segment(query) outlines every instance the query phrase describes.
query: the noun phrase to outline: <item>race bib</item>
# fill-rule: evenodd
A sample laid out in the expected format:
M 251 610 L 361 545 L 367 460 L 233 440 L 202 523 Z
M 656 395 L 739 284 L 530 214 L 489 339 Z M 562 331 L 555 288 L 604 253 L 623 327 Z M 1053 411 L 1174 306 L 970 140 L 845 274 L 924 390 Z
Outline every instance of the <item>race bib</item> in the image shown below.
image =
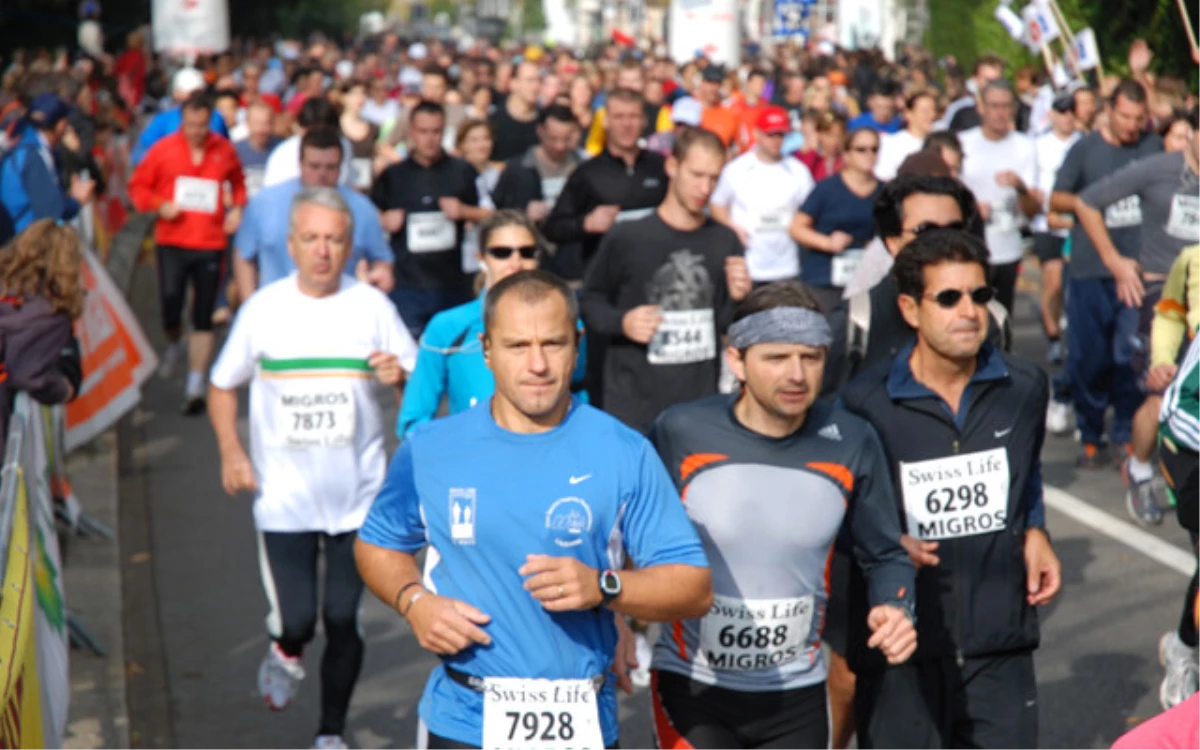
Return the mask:
M 543 196 L 543 200 L 552 207 L 555 204 L 563 189 L 566 181 L 566 177 L 547 177 L 541 179 L 541 189 Z
M 787 218 L 782 208 L 774 211 L 760 213 L 756 217 L 754 228 L 755 233 L 779 233 L 788 231 Z
M 1110 206 L 1105 210 L 1105 223 L 1108 228 L 1113 229 L 1139 226 L 1142 222 L 1142 214 L 1139 196 L 1130 196 Z
M 327 379 L 296 378 L 282 384 L 279 392 L 278 427 L 275 433 L 281 436 L 282 447 L 296 449 L 320 447 L 342 447 L 352 445 L 355 437 L 356 409 L 354 392 L 350 384 L 333 382 Z
M 647 207 L 647 208 L 624 210 L 619 212 L 615 218 L 615 222 L 619 223 L 638 220 L 644 218 L 649 215 L 655 210 L 654 207 Z
M 711 668 L 735 671 L 759 670 L 786 664 L 803 655 L 813 620 L 814 600 L 812 596 L 794 598 L 747 600 L 716 595 L 709 613 L 702 619 L 700 637 L 701 656 Z
M 351 170 L 351 183 L 354 188 L 362 190 L 370 187 L 373 179 L 373 163 L 371 158 L 367 157 L 359 157 L 351 160 L 350 164 Z
M 648 361 L 652 364 L 687 364 L 711 360 L 716 354 L 714 315 L 712 308 L 699 310 L 662 311 L 662 320 L 648 346 Z
M 1168 234 L 1178 239 L 1194 242 L 1200 237 L 1200 196 L 1187 194 L 1175 194 L 1166 228 Z
M 244 169 L 244 179 L 248 197 L 252 198 L 263 188 L 265 177 L 265 169 L 261 167 L 252 167 Z
M 862 248 L 856 249 L 847 249 L 838 254 L 833 256 L 831 266 L 831 285 L 835 287 L 844 287 L 848 285 L 855 274 L 865 252 Z
M 213 180 L 184 176 L 180 176 L 175 179 L 174 194 L 174 202 L 180 210 L 211 214 L 216 214 L 221 191 L 219 182 Z
M 908 534 L 923 540 L 951 539 L 1001 531 L 1006 527 L 1007 504 L 1011 479 L 1006 448 L 998 448 L 968 454 L 900 464 L 902 493 L 906 512 Z
M 455 223 L 440 212 L 426 212 L 422 213 L 410 213 L 407 217 L 407 247 L 411 253 L 420 253 L 444 251 L 454 248 L 457 239 Z
M 601 750 L 604 746 L 598 711 L 596 691 L 591 680 L 562 680 L 507 678 L 489 678 L 484 680 L 483 736 L 482 747 L 487 750 L 527 748 L 550 749 Z

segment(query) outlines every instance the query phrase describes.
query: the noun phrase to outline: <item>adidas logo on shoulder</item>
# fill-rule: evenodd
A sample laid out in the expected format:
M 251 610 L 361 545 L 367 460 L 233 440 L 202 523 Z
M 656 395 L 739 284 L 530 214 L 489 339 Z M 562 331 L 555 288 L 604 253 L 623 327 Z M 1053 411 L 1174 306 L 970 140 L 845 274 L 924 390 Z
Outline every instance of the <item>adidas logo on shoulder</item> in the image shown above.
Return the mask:
M 817 432 L 819 437 L 834 441 L 841 441 L 842 439 L 839 429 L 836 423 L 830 423 Z

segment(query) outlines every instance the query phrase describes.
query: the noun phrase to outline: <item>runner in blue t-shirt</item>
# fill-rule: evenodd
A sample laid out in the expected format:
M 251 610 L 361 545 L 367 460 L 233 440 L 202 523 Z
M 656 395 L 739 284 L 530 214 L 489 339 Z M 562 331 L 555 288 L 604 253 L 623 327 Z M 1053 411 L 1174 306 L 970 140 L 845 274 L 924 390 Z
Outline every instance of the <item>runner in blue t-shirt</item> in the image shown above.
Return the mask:
M 496 381 L 489 408 L 477 408 L 415 428 L 393 458 L 385 484 L 360 532 L 356 553 L 367 587 L 407 618 L 421 645 L 444 659 L 430 676 L 419 708 L 428 747 L 591 748 L 614 745 L 619 740 L 615 686 L 607 673 L 618 647 L 614 612 L 655 622 L 706 614 L 713 598 L 705 552 L 668 475 L 650 443 L 615 419 L 571 398 L 569 390 L 578 339 L 576 298 L 562 281 L 543 271 L 522 271 L 495 284 L 484 305 L 484 355 Z M 423 577 L 413 555 L 428 546 Z M 627 555 L 636 569 L 624 570 Z

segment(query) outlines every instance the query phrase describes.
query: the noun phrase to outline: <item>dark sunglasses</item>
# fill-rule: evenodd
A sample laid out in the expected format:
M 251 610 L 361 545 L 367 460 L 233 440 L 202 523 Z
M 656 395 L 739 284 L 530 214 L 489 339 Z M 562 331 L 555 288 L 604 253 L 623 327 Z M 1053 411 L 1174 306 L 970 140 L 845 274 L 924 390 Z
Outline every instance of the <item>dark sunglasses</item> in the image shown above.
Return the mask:
M 933 299 L 941 308 L 952 309 L 958 305 L 964 294 L 969 295 L 973 303 L 978 306 L 985 306 L 996 297 L 997 292 L 995 288 L 988 286 L 981 286 L 966 292 L 959 289 L 946 289 L 931 295 L 925 295 L 925 299 Z
M 523 260 L 531 260 L 537 258 L 538 248 L 536 245 L 525 245 L 516 247 L 506 246 L 488 247 L 486 252 L 496 259 L 503 260 L 510 258 L 514 252 L 518 252 Z
M 849 149 L 853 152 L 862 153 L 878 153 L 880 147 L 876 146 L 859 146 Z
M 945 224 L 940 224 L 933 222 L 923 222 L 911 229 L 905 231 L 917 236 L 929 231 L 945 229 L 948 230 L 964 230 L 966 226 L 963 221 L 953 221 Z

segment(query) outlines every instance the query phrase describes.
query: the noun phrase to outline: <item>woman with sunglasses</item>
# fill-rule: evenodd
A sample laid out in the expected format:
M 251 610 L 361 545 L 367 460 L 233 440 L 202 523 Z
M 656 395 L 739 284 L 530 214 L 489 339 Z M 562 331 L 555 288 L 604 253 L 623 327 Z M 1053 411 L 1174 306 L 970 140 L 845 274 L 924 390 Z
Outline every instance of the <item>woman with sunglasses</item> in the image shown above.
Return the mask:
M 855 129 L 846 137 L 844 144 L 845 161 L 839 172 L 818 182 L 793 219 L 790 234 L 801 247 L 801 279 L 812 288 L 826 314 L 840 304 L 843 289 L 852 277 L 865 246 L 874 233 L 873 208 L 882 185 L 874 174 L 878 155 L 880 135 L 870 127 Z
M 495 389 L 493 377 L 484 360 L 481 340 L 484 304 L 487 290 L 499 281 L 520 271 L 537 269 L 542 254 L 540 238 L 533 224 L 522 212 L 508 209 L 497 211 L 479 226 L 479 258 L 482 286 L 481 293 L 475 300 L 439 313 L 431 319 L 422 336 L 416 365 L 406 387 L 397 425 L 397 434 L 402 440 L 416 425 L 434 420 L 444 396 L 448 401 L 450 415 L 464 411 L 489 398 Z M 581 344 L 572 389 L 582 389 L 584 348 Z

